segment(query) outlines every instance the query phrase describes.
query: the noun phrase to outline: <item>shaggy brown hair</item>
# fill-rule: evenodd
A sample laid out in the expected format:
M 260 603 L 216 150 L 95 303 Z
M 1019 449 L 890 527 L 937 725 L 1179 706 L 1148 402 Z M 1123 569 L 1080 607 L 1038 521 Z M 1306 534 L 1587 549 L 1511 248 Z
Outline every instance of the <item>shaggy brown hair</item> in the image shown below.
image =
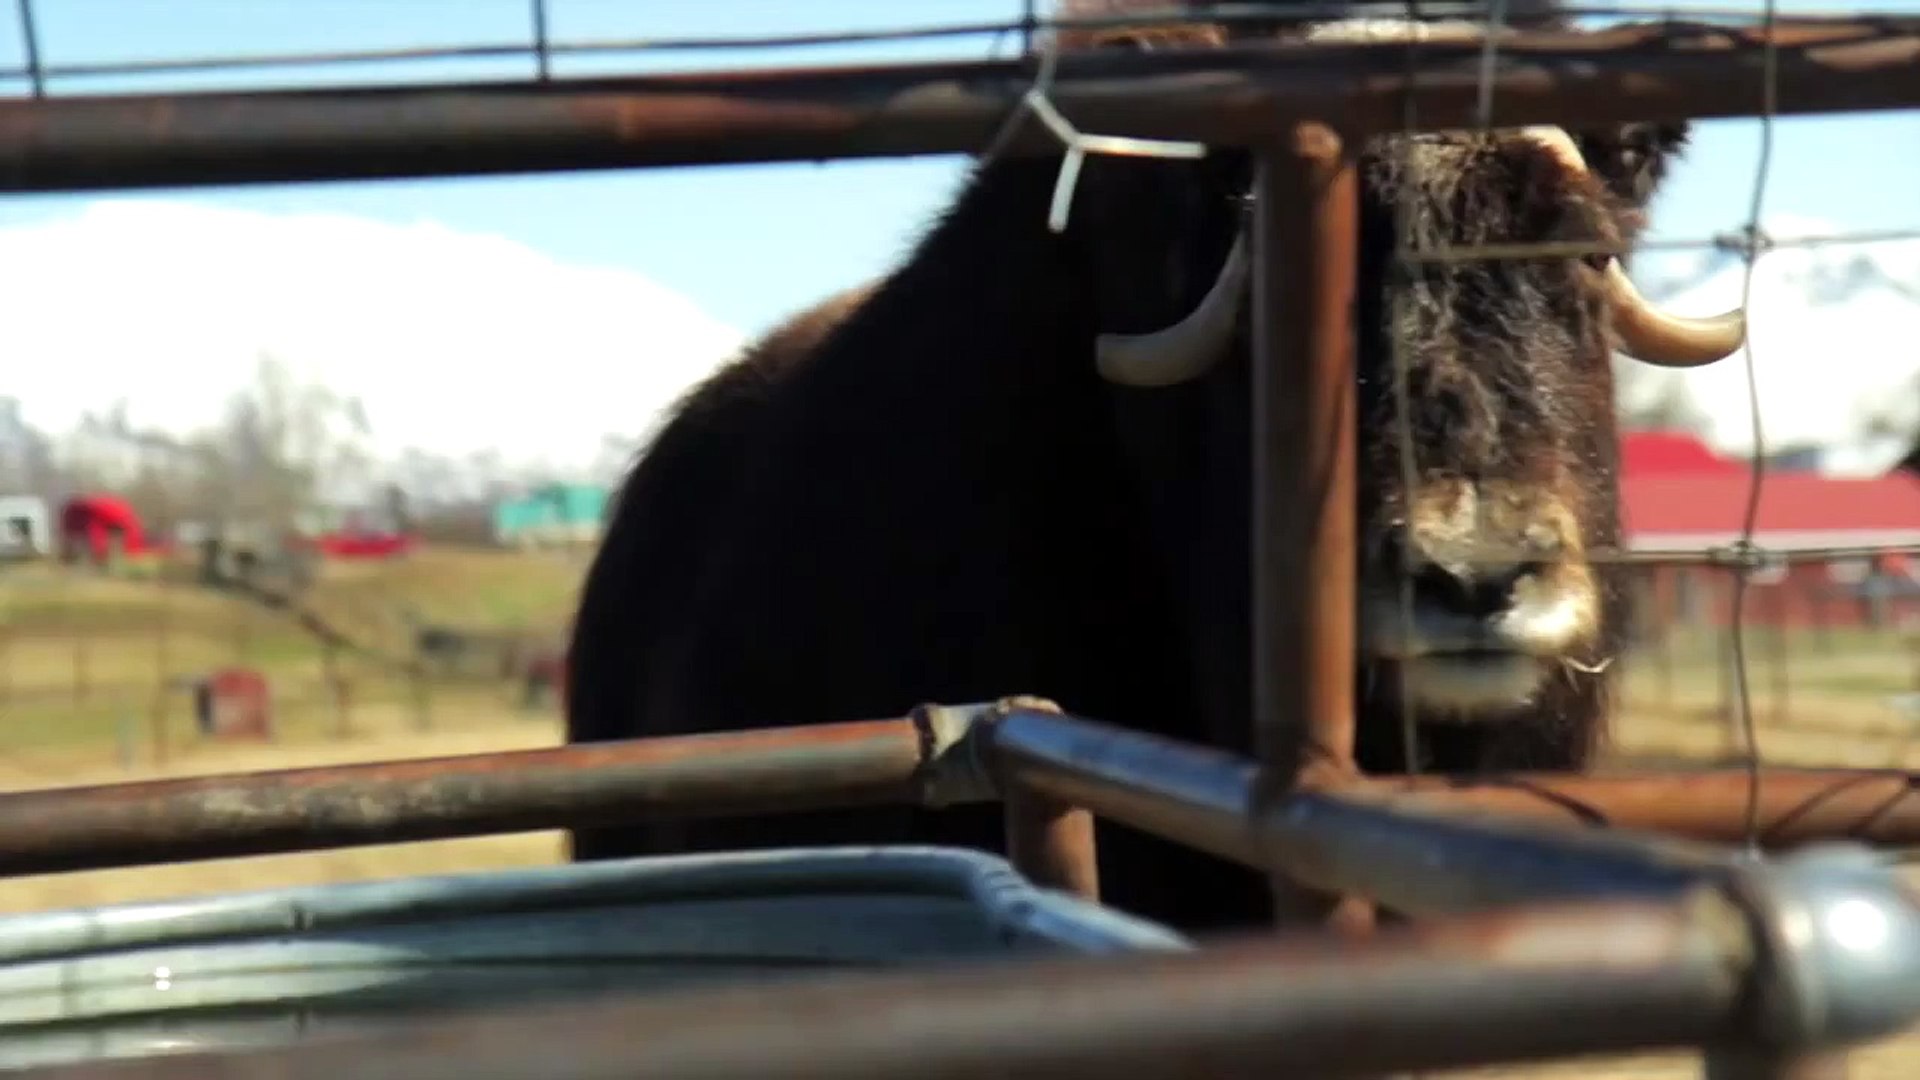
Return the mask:
M 625 484 L 582 594 L 570 656 L 570 742 L 808 724 L 902 714 L 921 702 L 969 702 L 1028 692 L 1128 729 L 1245 753 L 1249 746 L 1251 362 L 1246 317 L 1206 374 L 1166 387 L 1119 386 L 1095 374 L 1096 335 L 1151 331 L 1182 319 L 1216 281 L 1249 205 L 1251 155 L 1226 148 L 1197 161 L 1089 160 L 1064 234 L 1045 225 L 1060 156 L 985 160 L 907 258 L 881 281 L 801 314 L 694 391 L 653 439 Z M 1685 128 L 1630 125 L 1573 134 L 1591 169 L 1581 176 L 1515 132 L 1455 132 L 1374 138 L 1363 150 L 1356 324 L 1363 591 L 1402 579 L 1389 542 L 1411 506 L 1475 485 L 1510 533 L 1550 526 L 1561 555 L 1496 581 L 1428 572 L 1417 585 L 1431 605 L 1466 611 L 1519 580 L 1562 575 L 1598 613 L 1577 641 L 1538 661 L 1551 676 L 1525 704 L 1463 717 L 1421 706 L 1417 761 L 1403 753 L 1394 655 L 1367 651 L 1355 684 L 1360 764 L 1369 771 L 1577 768 L 1588 760 L 1606 716 L 1611 658 L 1626 624 L 1617 567 L 1585 565 L 1583 553 L 1618 540 L 1608 324 L 1597 265 L 1570 257 L 1397 266 L 1402 230 L 1417 247 L 1580 237 L 1629 240 Z M 579 830 L 575 857 L 789 845 L 909 842 L 1001 849 L 997 809 L 865 809 Z M 1266 919 L 1260 876 L 1103 821 L 1098 845 L 1108 902 L 1190 930 Z M 1063 49 L 1152 40 L 1173 47 L 1217 47 L 1228 35 L 1202 21 L 1180 29 L 1067 35 Z M 1145 0 L 1067 0 L 1068 14 L 1140 10 Z M 1417 477 L 1405 483 L 1395 440 L 1412 431 Z M 1399 416 L 1391 390 L 1404 379 L 1412 415 Z M 1299 19 L 1261 32 L 1307 33 Z

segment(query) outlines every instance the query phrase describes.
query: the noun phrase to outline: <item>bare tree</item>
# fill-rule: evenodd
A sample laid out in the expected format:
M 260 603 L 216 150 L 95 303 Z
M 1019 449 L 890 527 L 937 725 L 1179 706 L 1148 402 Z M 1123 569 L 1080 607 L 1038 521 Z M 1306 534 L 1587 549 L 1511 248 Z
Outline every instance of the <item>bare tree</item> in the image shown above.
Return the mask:
M 304 514 L 348 489 L 369 485 L 374 465 L 363 438 L 371 433 L 363 405 L 316 382 L 301 382 L 277 357 L 261 356 L 251 385 L 231 396 L 220 425 L 194 439 L 201 465 L 197 505 L 223 508 L 227 515 L 278 530 L 293 529 Z

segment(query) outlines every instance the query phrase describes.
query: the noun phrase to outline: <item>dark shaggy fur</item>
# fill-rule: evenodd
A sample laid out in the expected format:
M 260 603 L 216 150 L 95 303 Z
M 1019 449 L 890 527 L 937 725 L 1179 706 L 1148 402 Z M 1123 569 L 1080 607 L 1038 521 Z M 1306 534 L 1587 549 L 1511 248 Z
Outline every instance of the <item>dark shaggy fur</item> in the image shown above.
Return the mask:
M 794 320 L 689 394 L 629 476 L 583 594 L 571 650 L 569 739 L 576 742 L 899 715 L 920 702 L 967 702 L 1031 692 L 1104 722 L 1244 751 L 1249 704 L 1248 507 L 1249 369 L 1244 345 L 1203 380 L 1161 391 L 1113 387 L 1094 372 L 1093 334 L 1158 328 L 1183 316 L 1211 284 L 1244 206 L 1252 169 L 1246 153 L 1218 152 L 1199 162 L 1094 159 L 1087 164 L 1064 236 L 1044 226 L 1059 159 L 996 162 L 978 172 L 901 268 L 865 293 L 840 297 Z M 1389 365 L 1391 332 L 1411 347 L 1412 428 L 1422 483 L 1451 476 L 1535 484 L 1575 509 L 1586 546 L 1614 541 L 1615 450 L 1606 328 L 1593 267 L 1573 258 L 1429 266 L 1403 290 L 1388 289 L 1393 205 L 1410 194 L 1415 244 L 1631 235 L 1682 129 L 1632 127 L 1576 133 L 1598 179 L 1570 179 L 1535 147 L 1473 134 L 1419 137 L 1403 171 L 1400 140 L 1379 140 L 1365 153 L 1360 330 L 1363 575 L 1381 575 L 1390 519 L 1404 504 Z M 819 843 L 928 842 L 1001 849 L 996 808 L 878 809 L 577 832 L 575 857 Z M 1103 821 L 1100 863 L 1107 902 L 1195 931 L 1265 919 L 1266 893 L 1255 875 Z M 1588 759 L 1606 710 L 1606 677 L 1568 670 L 1518 722 L 1422 725 L 1425 769 L 1577 768 Z M 1362 766 L 1376 772 L 1404 769 L 1392 679 L 1359 672 Z M 1603 575 L 1606 622 L 1587 659 L 1610 657 L 1622 626 L 1620 589 Z M 1193 46 L 1220 37 L 1204 30 L 1172 39 Z

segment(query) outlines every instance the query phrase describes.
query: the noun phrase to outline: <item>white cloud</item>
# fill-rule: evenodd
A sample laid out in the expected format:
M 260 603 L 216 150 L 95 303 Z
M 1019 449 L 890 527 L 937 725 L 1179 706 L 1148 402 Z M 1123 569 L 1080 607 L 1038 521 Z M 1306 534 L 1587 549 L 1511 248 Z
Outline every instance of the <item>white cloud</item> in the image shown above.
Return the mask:
M 336 213 L 271 214 L 174 200 L 115 199 L 92 202 L 73 215 L 0 229 L 0 295 L 7 298 L 7 318 L 0 321 L 1 391 L 21 399 L 28 421 L 56 433 L 124 396 L 132 423 L 178 433 L 214 421 L 230 392 L 245 385 L 261 352 L 272 352 L 302 376 L 364 400 L 383 457 L 409 446 L 447 455 L 494 449 L 507 461 L 579 467 L 595 459 L 605 435 L 633 437 L 650 429 L 658 411 L 740 345 L 743 335 L 706 314 L 688 299 L 628 270 L 568 265 L 507 238 L 458 232 L 431 222 L 397 225 Z
M 1908 425 L 1920 424 L 1916 388 L 1920 373 L 1920 354 L 1912 346 L 1914 326 L 1920 325 L 1920 241 L 1894 241 L 1813 247 L 1781 247 L 1764 254 L 1756 264 L 1749 313 L 1749 329 L 1764 441 L 1771 447 L 1812 443 L 1828 448 L 1828 471 L 1871 474 L 1886 469 L 1905 452 L 1906 439 L 1877 437 L 1870 429 L 1876 417 Z M 1745 356 L 1737 353 L 1717 364 L 1681 372 L 1632 370 L 1630 393 L 1636 397 L 1676 381 L 1710 421 L 1704 436 L 1724 453 L 1746 455 L 1754 447 Z M 1745 267 L 1735 258 L 1661 299 L 1675 311 L 1696 316 L 1739 307 Z M 1843 231 L 1821 220 L 1782 216 L 1768 219 L 1768 232 L 1778 238 L 1833 235 Z

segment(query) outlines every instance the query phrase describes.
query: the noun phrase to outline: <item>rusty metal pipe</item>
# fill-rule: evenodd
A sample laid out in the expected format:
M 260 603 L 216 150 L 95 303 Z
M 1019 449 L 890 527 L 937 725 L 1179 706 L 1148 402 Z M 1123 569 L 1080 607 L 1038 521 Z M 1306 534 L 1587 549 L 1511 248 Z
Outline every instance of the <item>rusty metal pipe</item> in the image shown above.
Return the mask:
M 821 978 L 778 988 L 752 986 L 437 1019 L 373 1034 L 344 1034 L 296 1047 L 178 1055 L 41 1070 L 38 1080 L 239 1080 L 243 1078 L 397 1080 L 604 1080 L 657 1077 L 679 1080 L 818 1080 L 1126 1077 L 1130 1080 L 1236 1075 L 1304 1075 L 1329 1078 L 1520 1061 L 1563 1055 L 1685 1047 L 1724 1035 L 1739 1024 L 1749 957 L 1738 911 L 1718 895 L 1703 892 L 1664 903 L 1584 904 L 1395 927 L 1356 943 L 1296 934 L 1184 953 L 1021 962 L 943 971 Z
M 41 191 L 457 175 L 969 152 L 986 145 L 1031 83 L 1031 62 L 1023 60 L 687 74 L 658 77 L 264 92 L 68 97 L 0 102 L 0 191 Z M 1524 32 L 1502 42 L 1492 81 L 1495 122 L 1580 124 L 1754 115 L 1769 35 L 1777 46 L 1777 114 L 1908 108 L 1920 101 L 1920 18 L 1785 23 L 1768 30 L 1664 23 L 1591 32 Z M 1065 57 L 1049 96 L 1085 130 L 1258 146 L 1291 123 L 1317 120 L 1354 137 L 1399 128 L 1408 90 L 1417 94 L 1420 125 L 1437 128 L 1475 125 L 1483 72 L 1478 44 L 1434 42 L 1412 52 L 1396 43 L 1264 45 L 1227 49 Z M 1058 148 L 1030 123 L 1009 152 Z
M 1359 773 L 1354 760 L 1357 425 L 1353 298 L 1357 275 L 1358 187 L 1353 156 L 1338 134 L 1320 123 L 1297 125 L 1290 140 L 1267 150 L 1259 161 L 1255 222 L 1252 507 L 1253 742 L 1263 767 L 1263 797 L 1347 782 Z M 1349 932 L 1367 930 L 1374 914 L 1360 898 L 1314 894 L 1276 872 L 1271 880 L 1276 922 L 1322 918 Z
M 1261 835 L 1250 826 L 1257 766 L 1240 756 L 1037 710 L 1012 709 L 986 727 L 972 727 L 973 709 L 923 709 L 910 718 L 409 760 L 0 794 L 0 876 L 554 828 L 639 817 L 719 815 L 874 801 L 966 802 L 994 797 L 972 753 L 948 753 L 974 733 L 991 753 L 996 779 L 1249 865 L 1264 866 Z M 1415 812 L 1445 806 L 1550 824 L 1585 823 L 1600 837 L 1607 827 L 1663 832 L 1706 841 L 1739 840 L 1744 810 L 1744 773 L 1707 769 L 1650 777 L 1527 775 L 1481 780 L 1370 778 L 1350 790 L 1353 797 Z M 1763 839 L 1776 848 L 1844 836 L 1884 845 L 1920 844 L 1920 780 L 1908 773 L 1873 770 L 1765 770 L 1761 792 Z
M 1100 896 L 1094 816 L 1086 810 L 1016 786 L 1003 793 L 1008 860 L 1026 879 L 1041 887 L 1059 889 L 1097 903 Z
M 1364 788 L 1411 806 L 1443 806 L 1520 818 L 1653 832 L 1711 843 L 1744 843 L 1749 777 L 1745 769 L 1726 768 L 1645 772 L 1628 775 L 1532 773 L 1487 778 L 1381 777 L 1363 780 Z M 1850 839 L 1882 846 L 1920 845 L 1920 775 L 1898 770 L 1763 769 L 1759 789 L 1759 837 L 1762 847 L 1780 849 L 1824 839 Z
M 579 746 L 0 794 L 0 875 L 40 873 L 612 823 L 644 815 L 689 816 L 766 812 L 833 805 L 914 801 L 921 798 L 930 753 L 941 749 L 919 717 Z
M 995 770 L 1003 788 L 1033 791 L 1174 841 L 1249 866 L 1262 866 L 1257 834 L 1252 827 L 1257 766 L 1247 759 L 1222 751 L 1064 716 L 1012 709 L 987 729 Z
M 1328 893 L 1359 892 L 1401 912 L 1440 913 L 1581 895 L 1663 895 L 1693 883 L 1720 879 L 1730 871 L 1719 852 L 1625 832 L 1571 830 L 1537 821 L 1517 821 L 1429 806 L 1411 806 L 1365 791 L 1292 793 L 1261 804 L 1254 765 L 1232 755 L 1036 711 L 1010 710 L 990 728 L 998 770 L 1005 784 L 1017 784 L 1138 828 L 1261 869 L 1278 869 L 1302 884 Z
M 1686 845 L 1663 837 L 1617 831 L 1580 831 L 1488 815 L 1401 806 L 1351 793 L 1304 793 L 1278 802 L 1258 821 L 1269 865 L 1280 867 L 1304 885 L 1364 894 L 1397 911 L 1422 914 L 1471 911 L 1491 906 L 1588 896 L 1664 895 L 1699 882 L 1728 880 L 1736 869 L 1724 850 Z
M 1090 811 L 1018 785 L 995 782 L 993 786 L 1001 795 L 1007 857 L 1014 867 L 1033 884 L 1068 892 L 1097 903 L 1100 894 L 1095 821 Z M 971 720 L 962 725 L 965 735 L 988 731 L 991 725 L 1013 710 L 1027 710 L 1054 715 L 1063 714 L 1057 703 L 1034 696 L 1008 697 L 982 709 L 962 710 L 963 715 L 989 718 L 977 727 Z M 973 771 L 991 777 L 984 755 L 973 752 L 968 759 L 980 766 Z M 953 710 L 924 705 L 918 715 L 932 719 Z M 967 740 L 969 751 L 977 751 L 981 737 Z

